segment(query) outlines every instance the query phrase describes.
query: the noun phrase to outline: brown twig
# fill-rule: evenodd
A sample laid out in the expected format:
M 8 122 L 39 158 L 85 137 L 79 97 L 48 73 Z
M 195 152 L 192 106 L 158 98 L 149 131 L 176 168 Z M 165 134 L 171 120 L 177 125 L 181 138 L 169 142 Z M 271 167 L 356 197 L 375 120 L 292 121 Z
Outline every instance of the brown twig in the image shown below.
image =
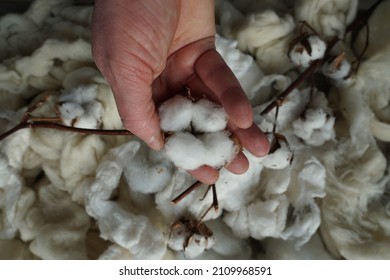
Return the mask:
M 325 55 L 323 59 L 314 61 L 292 84 L 288 87 L 272 102 L 259 114 L 263 115 L 266 114 L 273 110 L 282 101 L 295 89 L 308 78 L 314 74 L 319 67 L 323 64 L 330 52 L 340 39 L 341 38 L 335 37 L 330 41 L 329 41 Z M 379 0 L 375 3 L 360 16 L 358 17 L 347 26 L 346 30 L 346 34 L 355 31 L 359 31 L 360 29 L 368 24 L 368 19 L 383 0 Z M 361 58 L 368 47 L 367 45 L 363 51 L 357 58 Z
M 88 129 L 84 128 L 72 127 L 56 123 L 46 121 L 42 121 L 32 122 L 26 121 L 20 123 L 16 126 L 0 135 L 0 141 L 1 141 L 12 134 L 22 129 L 29 128 L 40 128 L 53 129 L 84 134 L 109 135 L 133 135 L 127 130 L 116 130 L 94 129 Z
M 212 203 L 201 217 L 200 216 L 199 223 L 200 223 L 213 207 L 216 211 L 219 209 L 219 205 L 217 195 L 216 188 L 215 184 L 213 184 L 208 187 L 210 188 L 211 186 L 212 190 L 212 193 L 213 199 Z
M 316 60 L 292 83 L 279 95 L 278 95 L 276 99 L 267 106 L 260 114 L 263 115 L 267 114 L 275 108 L 279 104 L 284 101 L 284 100 L 287 96 L 310 76 L 322 65 L 323 61 L 324 60 Z
M 179 202 L 184 198 L 190 193 L 197 188 L 203 185 L 203 183 L 199 181 L 197 181 L 181 193 L 171 201 L 173 204 L 177 204 Z

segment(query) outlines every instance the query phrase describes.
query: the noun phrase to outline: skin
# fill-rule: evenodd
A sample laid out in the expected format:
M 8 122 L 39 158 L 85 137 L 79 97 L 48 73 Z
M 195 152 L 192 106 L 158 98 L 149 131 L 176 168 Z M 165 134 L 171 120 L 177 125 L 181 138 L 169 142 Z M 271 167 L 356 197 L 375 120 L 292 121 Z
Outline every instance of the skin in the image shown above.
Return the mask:
M 267 138 L 253 122 L 252 108 L 238 81 L 215 48 L 215 37 L 214 0 L 96 0 L 92 23 L 92 49 L 96 64 L 111 86 L 124 127 L 144 141 L 153 149 L 160 150 L 164 144 L 156 108 L 159 104 L 175 94 L 182 94 L 185 87 L 190 88 L 192 95 L 207 98 L 222 105 L 229 116 L 229 128 L 249 152 L 256 156 L 265 156 L 269 151 L 269 144 Z M 211 167 L 205 166 L 189 172 L 196 178 L 204 183 L 211 184 L 217 180 L 219 172 Z M 237 156 L 226 168 L 236 174 L 244 173 L 248 168 L 248 159 L 240 152 Z

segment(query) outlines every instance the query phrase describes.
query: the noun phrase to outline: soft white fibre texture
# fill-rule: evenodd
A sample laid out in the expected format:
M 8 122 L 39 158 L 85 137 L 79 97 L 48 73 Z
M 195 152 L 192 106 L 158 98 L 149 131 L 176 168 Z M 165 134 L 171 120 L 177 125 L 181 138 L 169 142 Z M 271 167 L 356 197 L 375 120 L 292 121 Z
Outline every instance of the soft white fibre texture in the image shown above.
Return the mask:
M 291 68 L 288 57 L 286 52 L 291 35 L 295 27 L 295 23 L 291 15 L 287 14 L 283 16 L 279 16 L 275 11 L 266 9 L 258 11 L 255 13 L 248 13 L 248 15 L 237 22 L 232 28 L 232 38 L 237 40 L 239 49 L 245 52 L 249 52 L 256 57 L 257 62 L 265 73 L 282 73 Z
M 162 130 L 168 132 L 173 132 L 187 130 L 187 131 L 194 130 L 199 133 L 216 132 L 225 129 L 227 124 L 227 115 L 222 107 L 206 99 L 201 99 L 195 102 L 186 97 L 178 95 L 176 95 L 163 103 L 159 106 L 160 125 Z
M 62 120 L 65 125 L 92 129 L 100 127 L 102 121 L 103 111 L 104 110 L 102 104 L 96 99 L 97 95 L 97 85 L 92 85 L 90 86 L 82 86 L 69 90 L 65 91 L 60 95 L 59 100 L 59 109 L 62 119 Z
M 197 137 L 188 132 L 178 132 L 170 136 L 167 140 L 165 146 L 165 152 L 168 158 L 177 166 L 186 170 L 193 170 L 203 165 L 207 165 L 219 168 L 225 165 L 231 161 L 235 155 L 236 151 L 235 145 L 229 136 L 229 133 L 225 131 L 209 133 Z
M 191 100 L 179 95 L 177 95 L 172 98 L 164 102 L 159 108 L 160 126 L 163 131 L 179 131 L 187 129 L 191 123 L 193 111 L 193 104 Z
M 192 118 L 192 126 L 195 132 L 205 133 L 212 132 L 217 132 L 225 129 L 227 125 L 227 116 L 225 110 L 220 106 L 206 99 L 202 99 L 194 103 L 193 113 Z
M 206 165 L 218 168 L 222 167 L 231 161 L 234 157 L 236 153 L 236 147 L 228 132 L 224 130 L 227 125 L 227 114 L 221 106 L 206 99 L 201 99 L 194 102 L 186 97 L 176 95 L 162 104 L 159 109 L 160 117 L 160 123 L 162 130 L 167 131 L 173 134 L 167 137 L 164 150 L 166 155 L 177 167 L 188 170 L 193 170 L 203 165 Z
M 290 1 L 216 0 L 217 29 L 222 36 L 216 38 L 217 49 L 236 75 L 253 105 L 255 124 L 268 133 L 275 132 L 282 136 L 270 154 L 260 159 L 242 149 L 249 162 L 249 170 L 240 176 L 222 168 L 215 186 L 219 209 L 209 208 L 214 199 L 212 188 L 202 183 L 175 205 L 171 201 L 195 182 L 185 170 L 175 167 L 164 151 L 154 152 L 134 137 L 124 136 L 90 135 L 47 129 L 24 129 L 0 141 L 0 258 L 35 259 L 267 259 L 389 259 L 390 248 L 388 142 L 390 138 L 389 83 L 390 48 L 386 33 L 389 27 L 388 14 L 389 1 L 384 1 L 370 18 L 370 43 L 358 70 L 350 79 L 334 80 L 348 71 L 339 56 L 336 64 L 325 65 L 316 75 L 329 74 L 320 90 L 315 88 L 319 84 L 308 78 L 282 102 L 277 115 L 275 109 L 260 116 L 261 111 L 302 73 L 302 67 L 295 67 L 288 58 L 289 43 L 300 34 L 299 21 L 306 20 L 326 42 L 336 36 L 341 40 L 331 55 L 344 53 L 351 63 L 349 45 L 343 38 L 346 25 L 355 18 L 357 1 L 307 0 Z M 18 124 L 27 108 L 38 103 L 31 115 L 38 118 L 66 119 L 66 124 L 105 129 L 123 129 L 112 90 L 94 64 L 91 52 L 90 35 L 91 6 L 72 6 L 69 0 L 36 0 L 26 13 L 0 16 L 0 131 L 4 132 Z M 180 156 L 186 160 L 191 153 L 198 157 L 202 150 L 211 164 L 224 165 L 232 148 L 222 108 L 203 99 L 194 102 L 186 97 L 175 97 L 173 104 L 158 113 L 165 119 L 167 140 L 174 136 L 196 131 L 196 141 L 190 137 L 189 143 L 200 142 L 195 150 L 185 143 L 179 144 Z M 204 223 L 212 231 L 175 232 L 172 225 L 185 217 Z M 358 52 L 364 47 L 365 31 L 363 27 L 355 45 Z
M 358 4 L 358 0 L 298 0 L 294 7 L 295 15 L 295 19 L 298 21 L 305 21 L 321 35 L 325 38 L 329 38 L 336 36 L 341 38 L 344 34 L 347 25 L 352 22 L 357 12 Z
M 322 68 L 322 73 L 323 71 L 324 75 L 334 80 L 341 80 L 345 79 L 350 75 L 352 66 L 350 62 L 346 59 L 344 58 L 340 63 L 336 60 L 329 61 L 324 64 Z
M 321 38 L 316 35 L 312 35 L 307 38 L 308 45 L 309 44 L 311 49 L 307 49 L 302 43 L 298 43 L 293 46 L 289 53 L 289 56 L 293 64 L 297 66 L 308 67 L 311 63 L 311 62 L 315 60 L 322 59 L 325 53 L 326 49 L 326 44 Z

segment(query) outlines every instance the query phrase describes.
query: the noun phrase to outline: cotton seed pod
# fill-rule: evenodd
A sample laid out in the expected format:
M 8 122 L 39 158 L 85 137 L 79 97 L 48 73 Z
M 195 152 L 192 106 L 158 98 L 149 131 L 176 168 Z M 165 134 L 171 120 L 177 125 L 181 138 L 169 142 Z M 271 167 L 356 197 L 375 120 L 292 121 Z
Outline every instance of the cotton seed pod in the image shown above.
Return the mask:
M 187 170 L 193 170 L 205 165 L 219 169 L 232 161 L 240 149 L 238 142 L 232 138 L 231 133 L 226 128 L 228 120 L 227 115 L 223 108 L 217 104 L 205 99 L 196 100 L 183 96 L 177 96 L 173 97 L 162 104 L 159 109 L 160 117 L 160 125 L 166 136 L 164 149 L 167 157 L 178 167 Z
M 344 80 L 348 79 L 351 75 L 352 70 L 352 66 L 350 62 L 346 59 L 345 54 L 346 53 L 341 53 L 340 55 L 333 57 L 324 63 L 323 67 L 322 68 L 322 73 L 326 76 L 334 80 Z
M 292 63 L 297 66 L 301 66 L 307 68 L 313 60 L 323 59 L 327 47 L 325 42 L 317 35 L 311 35 L 304 38 L 296 43 L 294 42 L 290 48 L 288 55 Z

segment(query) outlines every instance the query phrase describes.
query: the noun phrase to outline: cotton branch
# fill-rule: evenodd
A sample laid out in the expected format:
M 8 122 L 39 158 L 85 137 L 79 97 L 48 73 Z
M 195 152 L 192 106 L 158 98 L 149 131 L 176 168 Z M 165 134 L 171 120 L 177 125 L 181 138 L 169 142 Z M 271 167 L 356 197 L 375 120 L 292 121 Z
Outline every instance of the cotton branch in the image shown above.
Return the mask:
M 259 114 L 263 115 L 267 114 L 272 111 L 275 107 L 279 106 L 288 95 L 308 78 L 312 76 L 324 63 L 329 57 L 330 52 L 337 43 L 339 42 L 340 38 L 335 37 L 330 41 L 328 42 L 326 51 L 325 56 L 321 59 L 313 61 L 311 65 L 292 83 L 272 102 Z M 363 12 L 360 16 L 356 17 L 354 21 L 347 26 L 346 30 L 346 34 L 352 33 L 352 38 L 351 43 L 352 45 L 356 37 L 358 32 L 366 25 L 367 27 L 366 45 L 361 54 L 356 54 L 353 48 L 352 48 L 357 58 L 358 62 L 357 68 L 361 59 L 368 46 L 368 23 L 369 18 L 375 10 L 384 0 L 379 0 L 370 7 L 370 8 Z

